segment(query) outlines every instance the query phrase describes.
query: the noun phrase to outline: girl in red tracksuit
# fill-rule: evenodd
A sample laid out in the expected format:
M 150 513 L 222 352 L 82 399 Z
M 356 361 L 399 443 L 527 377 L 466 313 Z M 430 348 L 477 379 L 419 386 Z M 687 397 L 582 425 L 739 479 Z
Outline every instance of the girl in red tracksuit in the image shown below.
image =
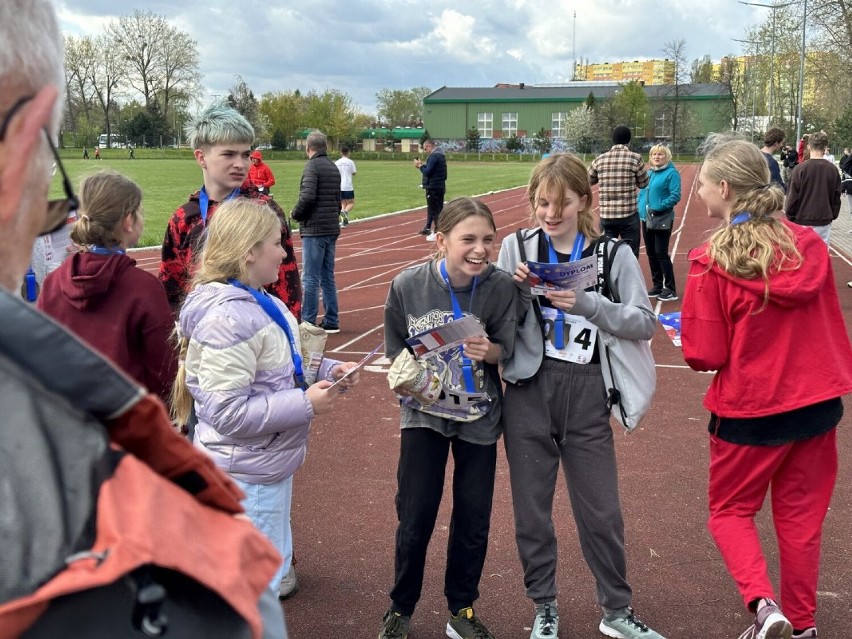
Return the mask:
M 756 615 L 755 623 L 742 636 L 757 639 L 816 638 L 815 612 L 822 529 L 837 475 L 836 427 L 844 412 L 840 397 L 852 390 L 852 351 L 840 308 L 832 267 L 824 242 L 812 230 L 776 217 L 783 207 L 784 193 L 770 183 L 768 167 L 759 150 L 751 143 L 713 135 L 699 177 L 699 197 L 706 203 L 709 215 L 723 222 L 706 243 L 689 253 L 690 268 L 682 311 L 682 342 L 685 359 L 692 369 L 716 372 L 704 401 L 710 415 L 709 529 L 748 609 Z M 779 549 L 781 584 L 778 606 L 754 520 L 770 487 L 773 518 Z

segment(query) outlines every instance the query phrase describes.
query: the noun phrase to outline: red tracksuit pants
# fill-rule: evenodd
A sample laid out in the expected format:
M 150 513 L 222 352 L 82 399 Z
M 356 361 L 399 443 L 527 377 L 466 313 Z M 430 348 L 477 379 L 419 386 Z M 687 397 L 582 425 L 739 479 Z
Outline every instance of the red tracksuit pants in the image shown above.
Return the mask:
M 733 444 L 711 436 L 709 479 L 709 514 L 708 528 L 747 607 L 754 600 L 764 597 L 776 599 L 754 520 L 770 487 L 772 512 L 779 550 L 782 611 L 796 629 L 815 626 L 816 595 L 819 569 L 822 528 L 834 487 L 838 470 L 836 428 L 825 434 L 779 446 L 757 446 Z

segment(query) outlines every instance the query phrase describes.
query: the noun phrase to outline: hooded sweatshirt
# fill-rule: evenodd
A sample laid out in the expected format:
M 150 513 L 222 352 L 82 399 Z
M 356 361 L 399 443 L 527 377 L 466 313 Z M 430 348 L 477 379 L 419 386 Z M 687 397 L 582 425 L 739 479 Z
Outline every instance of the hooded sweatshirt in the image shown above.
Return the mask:
M 168 398 L 176 372 L 176 356 L 170 338 L 174 325 L 174 319 L 163 288 L 156 277 L 136 267 L 133 259 L 124 254 L 103 255 L 84 252 L 74 254 L 45 279 L 37 307 L 70 329 L 113 362 L 135 380 L 163 399 Z
M 823 241 L 811 229 L 784 221 L 794 234 L 804 261 L 797 270 L 772 271 L 769 275 L 769 299 L 764 307 L 764 280 L 738 278 L 722 270 L 708 259 L 706 243 L 689 253 L 690 270 L 682 308 L 682 344 L 685 361 L 695 370 L 716 372 L 704 400 L 705 408 L 723 418 L 753 418 L 779 414 L 839 397 L 852 391 L 852 351 L 840 307 L 832 266 Z

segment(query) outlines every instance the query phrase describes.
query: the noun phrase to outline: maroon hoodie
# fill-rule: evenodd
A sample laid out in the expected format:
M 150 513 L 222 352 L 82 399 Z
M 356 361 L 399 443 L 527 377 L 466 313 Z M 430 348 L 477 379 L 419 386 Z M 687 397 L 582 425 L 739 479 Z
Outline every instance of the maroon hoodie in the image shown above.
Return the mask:
M 167 399 L 175 376 L 177 360 L 170 337 L 175 322 L 162 285 L 155 276 L 135 267 L 135 261 L 124 254 L 103 255 L 85 252 L 72 255 L 55 271 L 46 277 L 37 302 L 38 308 L 71 330 L 111 360 L 138 382 L 160 397 Z

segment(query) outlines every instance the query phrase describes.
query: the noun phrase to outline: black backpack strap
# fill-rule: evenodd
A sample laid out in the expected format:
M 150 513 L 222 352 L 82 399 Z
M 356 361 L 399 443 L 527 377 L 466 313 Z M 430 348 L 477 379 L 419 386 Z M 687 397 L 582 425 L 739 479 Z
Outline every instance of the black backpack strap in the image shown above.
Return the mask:
M 595 250 L 597 257 L 598 274 L 597 291 L 615 303 L 621 302 L 619 296 L 614 287 L 610 286 L 612 265 L 617 251 L 621 245 L 626 242 L 622 240 L 617 240 L 612 243 L 612 250 L 610 250 L 610 238 L 605 236 L 599 239 Z M 611 411 L 614 405 L 618 405 L 621 414 L 622 420 L 626 421 L 626 415 L 624 407 L 621 402 L 620 391 L 613 386 L 607 389 L 607 398 L 606 402 L 607 410 Z M 606 364 L 609 369 L 610 379 L 614 379 L 614 374 L 609 347 L 604 344 L 604 349 L 606 357 Z
M 597 290 L 604 296 L 614 302 L 619 303 L 620 299 L 619 295 L 616 289 L 610 285 L 611 281 L 611 272 L 616 253 L 620 247 L 627 242 L 624 240 L 616 240 L 611 242 L 611 238 L 603 235 L 597 242 L 595 250 L 597 257 L 598 275 Z M 613 248 L 610 250 L 610 243 Z
M 535 236 L 541 229 L 536 229 L 529 237 L 525 238 L 524 235 L 524 229 L 519 228 L 516 232 L 516 238 L 517 238 L 520 262 L 527 262 L 527 257 L 524 244 L 525 240 Z M 539 300 L 537 295 L 534 295 L 532 301 L 533 309 L 541 331 L 542 339 L 543 341 L 545 337 L 545 326 L 542 312 Z

